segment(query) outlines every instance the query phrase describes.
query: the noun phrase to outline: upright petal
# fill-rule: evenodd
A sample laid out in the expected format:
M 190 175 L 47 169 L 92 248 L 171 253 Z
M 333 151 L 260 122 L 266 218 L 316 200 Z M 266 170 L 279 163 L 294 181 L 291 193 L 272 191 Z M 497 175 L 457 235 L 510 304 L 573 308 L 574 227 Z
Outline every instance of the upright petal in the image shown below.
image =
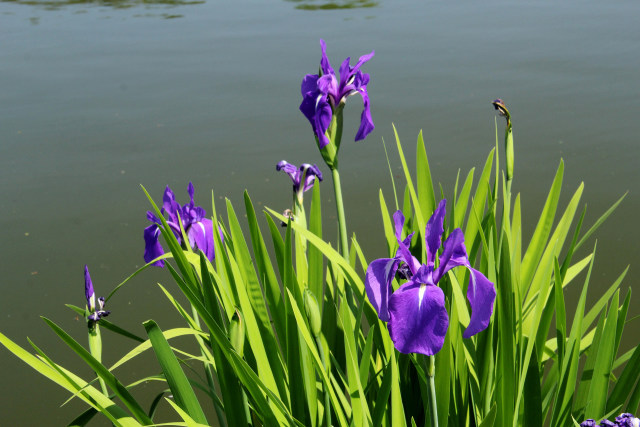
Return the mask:
M 194 200 L 194 187 L 192 183 L 193 182 L 189 182 L 188 187 L 188 193 L 190 197 L 190 201 L 188 205 L 190 208 L 194 208 L 195 205 Z
M 320 38 L 320 42 L 322 53 L 322 55 L 320 64 L 320 68 L 323 75 L 332 74 L 334 74 L 334 71 L 330 64 L 330 63 L 326 54 L 326 44 L 324 40 Z
M 338 82 L 333 74 L 323 76 L 318 79 L 317 86 L 319 92 L 324 95 L 328 95 L 332 97 L 335 104 L 338 104 L 340 100 L 338 97 L 339 95 L 339 86 Z
M 395 234 L 399 246 L 396 256 L 405 261 L 410 270 L 412 275 L 416 274 L 416 273 L 420 267 L 420 263 L 410 252 L 409 246 L 413 233 L 404 240 L 401 240 L 401 236 L 405 218 L 402 212 L 399 210 L 394 213 L 393 217 L 395 226 Z
M 147 263 L 160 256 L 164 254 L 164 251 L 159 241 L 159 236 L 161 233 L 159 228 L 157 224 L 153 224 L 144 229 L 144 234 L 145 246 L 144 259 L 146 263 Z M 155 266 L 164 267 L 164 260 L 160 260 L 152 264 Z
M 412 282 L 408 282 L 393 293 L 389 299 L 389 312 L 391 318 L 389 322 L 389 332 L 396 348 L 402 353 L 418 353 L 426 355 L 433 355 L 442 349 L 449 322 L 444 302 L 444 295 L 441 289 L 436 286 Z
M 192 224 L 187 231 L 187 235 L 191 246 L 194 250 L 201 250 L 209 260 L 213 261 L 215 256 L 213 230 L 213 225 L 211 220 L 207 218 L 204 218 L 200 221 Z
M 370 60 L 375 55 L 375 51 L 372 51 L 371 53 L 363 55 L 358 59 L 358 61 L 351 71 L 353 73 L 359 70 L 362 65 Z
M 393 291 L 391 284 L 394 277 L 400 261 L 394 258 L 389 259 L 383 258 L 372 261 L 368 266 L 365 277 L 365 288 L 368 299 L 377 312 L 380 319 L 386 322 L 390 320 L 388 305 L 389 298 Z
M 87 304 L 89 311 L 95 310 L 95 295 L 94 290 L 89 272 L 87 265 L 86 264 L 84 268 L 85 288 L 85 293 Z
M 394 225 L 395 231 L 395 235 L 398 241 L 401 241 L 401 237 L 404 224 L 405 220 L 405 218 L 402 211 L 401 210 L 397 210 L 393 215 Z
M 318 180 L 322 182 L 323 178 L 322 173 L 315 163 L 314 165 L 306 164 L 306 163 L 301 166 L 301 171 L 304 170 L 304 180 L 303 191 L 309 190 L 313 185 L 315 181 L 315 177 L 318 177 Z M 301 174 L 302 177 L 302 171 Z
M 463 334 L 463 338 L 468 338 L 487 328 L 490 322 L 493 311 L 494 303 L 496 296 L 496 291 L 494 286 L 481 272 L 469 267 L 471 273 L 467 293 L 467 298 L 472 310 L 470 322 Z
M 425 237 L 427 248 L 427 264 L 432 266 L 434 265 L 437 252 L 441 245 L 441 240 L 444 229 L 443 225 L 446 212 L 446 199 L 442 199 L 438 206 L 428 221 L 425 231 Z
M 461 229 L 457 228 L 451 232 L 443 246 L 443 251 L 439 259 L 439 263 L 438 267 L 434 273 L 434 283 L 436 283 L 443 277 L 446 272 L 455 267 L 463 265 L 470 267 L 468 258 L 464 242 L 464 236 Z
M 176 202 L 174 192 L 167 186 L 163 195 L 163 209 L 167 213 L 169 217 L 169 221 L 173 222 L 177 224 L 178 222 L 178 214 L 181 209 L 180 205 Z

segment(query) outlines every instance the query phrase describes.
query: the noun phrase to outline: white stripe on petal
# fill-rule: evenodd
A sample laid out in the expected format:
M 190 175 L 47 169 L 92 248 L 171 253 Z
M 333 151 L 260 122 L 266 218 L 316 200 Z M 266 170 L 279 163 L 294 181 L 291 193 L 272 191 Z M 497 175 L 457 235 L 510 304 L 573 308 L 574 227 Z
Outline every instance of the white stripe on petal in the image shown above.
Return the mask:
M 423 301 L 424 295 L 426 291 L 426 284 L 422 284 L 420 285 L 419 294 L 418 309 L 420 309 L 422 301 Z

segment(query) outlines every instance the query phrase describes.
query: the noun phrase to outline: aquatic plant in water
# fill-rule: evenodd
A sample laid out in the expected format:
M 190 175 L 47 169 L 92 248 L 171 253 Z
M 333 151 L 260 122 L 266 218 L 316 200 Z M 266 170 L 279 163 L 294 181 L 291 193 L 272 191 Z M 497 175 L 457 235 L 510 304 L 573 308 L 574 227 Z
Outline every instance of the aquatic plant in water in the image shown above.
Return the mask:
M 194 202 L 194 185 L 188 184 L 189 202 L 181 206 L 168 186 L 160 208 L 144 190 L 153 208 L 146 214 L 151 224 L 144 230 L 146 264 L 118 285 L 106 298 L 112 308 L 118 302 L 112 298 L 134 277 L 153 265 L 166 265 L 173 287 L 159 287 L 185 324 L 163 331 L 153 319 L 143 323 L 146 338 L 106 321 L 105 298 L 97 298 L 85 265 L 85 307 L 68 306 L 79 316 L 85 316 L 89 327 L 89 351 L 50 319 L 43 319 L 54 332 L 95 374 L 86 379 L 55 362 L 31 341 L 36 356 L 0 333 L 0 343 L 26 363 L 88 405 L 69 425 L 85 425 L 98 413 L 115 426 L 136 426 L 166 423 L 178 425 L 273 426 L 470 426 L 568 425 L 597 426 L 638 427 L 640 396 L 640 346 L 618 355 L 630 300 L 629 292 L 620 305 L 620 286 L 626 270 L 588 310 L 587 295 L 596 247 L 575 261 L 576 252 L 621 202 L 622 197 L 584 232 L 585 213 L 577 215 L 583 186 L 577 188 L 561 214 L 558 210 L 564 167 L 561 161 L 532 236 L 523 236 L 523 223 L 532 213 L 522 210 L 520 195 L 511 200 L 515 155 L 511 116 L 502 99 L 491 103 L 507 120 L 504 137 L 505 171 L 499 169 L 499 140 L 488 155 L 477 180 L 472 169 L 460 187 L 456 181 L 445 222 L 445 197 L 437 197 L 421 132 L 415 150 L 415 173 L 409 167 L 397 131 L 394 136 L 406 183 L 403 201 L 396 200 L 393 216 L 382 191 L 378 198 L 388 254 L 369 262 L 355 235 L 348 241 L 337 158 L 342 131 L 342 108 L 347 97 L 359 93 L 364 104 L 356 139 L 363 139 L 373 130 L 367 88 L 369 76 L 360 69 L 374 54 L 362 56 L 353 68 L 347 57 L 336 74 L 327 58 L 323 40 L 320 73 L 303 78 L 301 109 L 310 123 L 323 159 L 332 171 L 340 240 L 337 248 L 323 236 L 323 223 L 331 219 L 321 207 L 321 170 L 312 164 L 294 165 L 281 161 L 276 167 L 292 178 L 294 221 L 266 207 L 267 240 L 248 192 L 244 196 L 246 224 L 242 224 L 231 202 L 226 200 L 226 220 L 212 201 L 212 216 Z M 156 372 L 126 384 L 116 378 L 127 364 L 149 349 L 157 356 Z M 109 367 L 102 361 L 102 329 L 130 340 L 132 347 Z M 564 293 L 584 276 L 570 329 L 567 325 Z M 312 188 L 308 224 L 302 195 Z M 160 404 L 173 411 L 166 420 L 155 413 Z M 197 346 L 183 346 L 173 338 L 192 338 Z M 614 421 L 601 419 L 626 410 Z M 284 236 L 276 221 L 285 222 Z

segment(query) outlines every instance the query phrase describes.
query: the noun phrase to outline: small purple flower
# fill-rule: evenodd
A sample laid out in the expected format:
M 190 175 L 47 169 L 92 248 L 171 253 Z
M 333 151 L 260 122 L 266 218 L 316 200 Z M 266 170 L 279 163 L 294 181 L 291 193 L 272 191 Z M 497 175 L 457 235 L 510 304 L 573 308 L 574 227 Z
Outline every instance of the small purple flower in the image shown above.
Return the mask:
M 315 181 L 315 177 L 318 177 L 319 182 L 323 180 L 322 172 L 320 170 L 315 164 L 313 165 L 305 163 L 298 167 L 283 160 L 276 165 L 276 171 L 283 171 L 289 175 L 293 182 L 293 190 L 294 194 L 298 195 L 312 188 Z
M 375 128 L 371 117 L 367 89 L 369 81 L 369 75 L 362 72 L 359 68 L 374 56 L 374 51 L 367 55 L 361 56 L 355 66 L 351 67 L 349 57 L 344 60 L 339 70 L 339 78 L 337 78 L 334 70 L 331 66 L 326 54 L 326 43 L 321 38 L 320 43 L 322 50 L 322 55 L 319 74 L 307 74 L 302 80 L 301 91 L 303 98 L 300 109 L 311 124 L 313 130 L 318 139 L 320 149 L 324 148 L 330 142 L 325 134 L 330 124 L 337 107 L 346 102 L 346 98 L 357 93 L 361 95 L 364 107 L 361 117 L 361 124 L 355 137 L 356 141 L 364 139 Z
M 190 198 L 190 202 L 182 206 L 176 202 L 173 191 L 167 186 L 164 193 L 162 213 L 168 213 L 167 223 L 180 243 L 183 244 L 180 228 L 181 221 L 191 247 L 195 250 L 200 249 L 210 261 L 214 259 L 214 248 L 213 225 L 212 220 L 206 217 L 206 212 L 202 207 L 194 205 L 194 188 L 191 181 L 188 186 L 188 191 Z M 148 210 L 147 219 L 153 223 L 144 230 L 145 249 L 144 259 L 147 263 L 164 254 L 164 250 L 159 241 L 161 220 Z M 164 267 L 164 260 L 159 260 L 152 265 Z
M 594 419 L 588 419 L 579 424 L 582 427 L 597 427 L 597 425 Z
M 105 298 L 103 297 L 98 298 L 96 307 L 96 300 L 91 278 L 89 272 L 88 268 L 85 264 L 84 272 L 85 282 L 85 294 L 87 302 L 87 309 L 90 314 L 88 316 L 88 325 L 90 329 L 93 329 L 96 323 L 101 319 L 109 315 L 111 311 L 105 311 L 104 308 Z
M 366 294 L 381 320 L 388 322 L 389 332 L 396 348 L 402 353 L 418 353 L 426 355 L 434 355 L 442 348 L 449 323 L 444 294 L 437 284 L 447 271 L 458 266 L 465 266 L 471 273 L 467 293 L 472 312 L 470 322 L 462 336 L 468 338 L 487 328 L 490 322 L 496 295 L 494 285 L 480 272 L 471 267 L 466 251 L 462 230 L 458 229 L 453 230 L 444 243 L 438 266 L 435 266 L 436 255 L 441 246 L 446 200 L 442 200 L 436 210 L 427 223 L 425 235 L 427 251 L 427 264 L 421 264 L 410 254 L 409 245 L 413 234 L 402 240 L 401 235 L 405 218 L 400 210 L 393 215 L 399 248 L 394 258 L 383 258 L 372 261 L 367 270 L 365 280 Z M 399 270 L 409 279 L 394 292 L 391 283 Z
M 617 427 L 617 424 L 606 419 L 602 419 L 604 420 L 601 420 L 599 426 L 602 427 Z

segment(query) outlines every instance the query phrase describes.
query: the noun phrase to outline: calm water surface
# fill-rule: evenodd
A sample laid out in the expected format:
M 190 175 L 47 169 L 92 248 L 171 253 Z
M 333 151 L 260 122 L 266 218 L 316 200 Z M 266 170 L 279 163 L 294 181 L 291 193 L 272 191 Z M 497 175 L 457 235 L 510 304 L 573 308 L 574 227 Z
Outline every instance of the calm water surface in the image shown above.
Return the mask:
M 61 364 L 90 375 L 79 360 L 63 348 L 39 316 L 52 318 L 84 343 L 86 328 L 63 304 L 83 305 L 82 266 L 88 263 L 98 295 L 105 294 L 143 263 L 143 231 L 148 204 L 139 184 L 143 184 L 159 202 L 165 185 L 170 185 L 184 204 L 188 181 L 194 181 L 197 203 L 207 207 L 212 188 L 220 211 L 227 196 L 242 213 L 242 191 L 247 188 L 257 206 L 284 210 L 290 202 L 290 180 L 274 170 L 278 161 L 321 163 L 307 122 L 298 110 L 301 76 L 317 70 L 320 57 L 319 38 L 327 40 L 329 57 L 336 68 L 346 55 L 355 58 L 374 49 L 377 55 L 364 69 L 372 75 L 369 87 L 376 130 L 362 144 L 349 141 L 356 132 L 360 100 L 349 100 L 341 159 L 347 216 L 369 260 L 384 253 L 377 193 L 382 188 L 389 202 L 393 196 L 381 141 L 393 142 L 392 122 L 396 125 L 407 151 L 412 153 L 417 133 L 423 128 L 434 177 L 450 194 L 458 169 L 480 168 L 494 143 L 494 113 L 489 101 L 501 96 L 513 114 L 516 149 L 515 191 L 522 191 L 525 224 L 529 236 L 561 157 L 565 162 L 564 206 L 581 181 L 585 181 L 586 225 L 591 225 L 623 192 L 630 192 L 623 204 L 598 234 L 598 253 L 591 294 L 592 300 L 629 264 L 633 264 L 624 287 L 637 285 L 640 231 L 637 224 L 640 151 L 640 33 L 637 29 L 640 6 L 634 1 L 504 2 L 363 1 L 335 3 L 343 9 L 327 9 L 321 1 L 206 1 L 198 2 L 0 2 L 0 331 L 27 347 L 27 335 Z M 1 378 L 0 425 L 65 425 L 83 406 L 74 401 L 59 409 L 67 395 L 2 349 L 0 353 Z M 136 277 L 110 301 L 111 320 L 144 335 L 140 322 L 153 317 L 164 330 L 181 324 L 155 283 L 171 284 L 168 272 L 157 269 Z M 152 359 L 145 359 L 117 374 L 126 382 L 157 371 Z M 106 335 L 104 359 L 110 365 L 131 343 Z M 326 234 L 335 236 L 330 185 L 325 184 Z M 640 340 L 629 327 L 625 349 Z M 640 314 L 636 296 L 632 301 L 631 316 Z M 400 175 L 398 156 L 392 155 L 395 174 Z

